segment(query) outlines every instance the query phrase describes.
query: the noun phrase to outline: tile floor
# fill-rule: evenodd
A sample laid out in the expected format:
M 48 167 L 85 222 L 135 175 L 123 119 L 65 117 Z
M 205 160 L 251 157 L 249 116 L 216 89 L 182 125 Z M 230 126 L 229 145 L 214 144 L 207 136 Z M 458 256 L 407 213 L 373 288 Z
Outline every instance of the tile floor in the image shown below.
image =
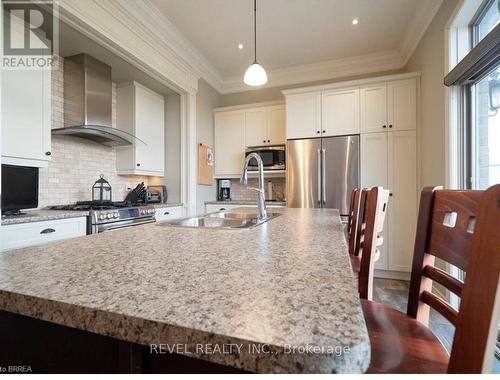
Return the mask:
M 374 301 L 391 305 L 402 312 L 406 313 L 409 287 L 409 282 L 397 280 L 381 279 L 376 278 L 374 281 L 374 293 L 373 295 Z M 443 344 L 450 353 L 454 332 L 454 326 L 450 323 L 438 313 L 431 309 L 431 311 L 429 327 Z M 493 373 L 500 373 L 500 361 L 494 359 L 493 368 Z

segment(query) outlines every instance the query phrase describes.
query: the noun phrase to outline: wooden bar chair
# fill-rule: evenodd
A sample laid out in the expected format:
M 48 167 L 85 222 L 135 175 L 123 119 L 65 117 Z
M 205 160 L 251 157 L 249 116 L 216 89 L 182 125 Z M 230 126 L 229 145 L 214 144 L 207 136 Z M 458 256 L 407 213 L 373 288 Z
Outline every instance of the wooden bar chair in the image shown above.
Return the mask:
M 379 303 L 361 300 L 371 344 L 371 363 L 368 373 L 475 373 L 488 372 L 491 367 L 497 334 L 498 319 L 500 312 L 500 290 L 499 286 L 500 264 L 500 185 L 495 185 L 484 191 L 456 191 L 437 188 L 425 188 L 421 195 L 414 251 L 407 315 Z M 427 327 L 430 306 L 456 326 L 452 349 L 450 356 L 436 337 Z M 461 298 L 460 309 L 456 310 L 445 300 L 432 292 L 433 280 Z M 433 265 L 436 257 L 466 272 L 465 283 Z
M 351 204 L 348 221 L 347 230 L 348 251 L 351 256 L 358 255 L 360 246 L 360 237 L 362 229 L 362 223 L 363 219 L 364 207 L 366 196 L 366 189 L 359 189 L 357 188 L 352 191 L 351 196 Z
M 378 247 L 382 245 L 383 239 L 382 234 L 389 196 L 389 191 L 380 187 L 374 187 L 366 190 L 364 206 L 364 210 L 359 212 L 362 216 L 361 231 L 359 235 L 359 242 L 358 255 L 353 256 L 351 262 L 355 261 L 357 268 L 359 264 L 358 286 L 360 297 L 363 299 L 371 300 L 373 295 L 373 287 L 374 265 L 380 254 Z

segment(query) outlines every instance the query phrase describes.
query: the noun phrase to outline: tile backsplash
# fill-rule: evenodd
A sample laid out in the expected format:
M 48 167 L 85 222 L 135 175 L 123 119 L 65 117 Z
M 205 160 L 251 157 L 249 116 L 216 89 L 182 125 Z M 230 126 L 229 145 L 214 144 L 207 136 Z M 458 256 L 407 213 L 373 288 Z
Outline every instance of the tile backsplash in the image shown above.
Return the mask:
M 116 172 L 116 156 L 115 149 L 87 140 L 76 137 L 52 135 L 51 160 L 47 168 L 41 168 L 39 174 L 39 208 L 51 205 L 66 204 L 84 200 L 90 200 L 92 196 L 91 189 L 94 183 L 102 172 L 104 178 L 112 185 L 112 197 L 114 201 L 122 201 L 127 193 L 126 186 L 134 187 L 140 182 L 151 185 L 162 184 L 164 178 L 158 177 L 136 176 L 118 176 Z M 52 122 L 53 128 L 62 128 L 64 124 L 63 93 L 63 60 L 62 57 L 57 69 L 52 71 Z M 116 84 L 113 82 L 112 111 L 112 117 L 113 127 L 116 127 Z
M 231 179 L 231 199 L 235 201 L 241 201 L 254 200 L 256 199 L 256 195 L 254 191 L 251 191 L 241 184 L 238 179 Z M 286 183 L 285 178 L 266 178 L 265 181 L 265 188 L 266 200 L 269 199 L 268 190 L 268 182 L 271 181 L 273 185 L 273 194 L 271 199 L 279 201 L 284 201 L 286 196 L 285 191 Z M 248 178 L 248 187 L 258 187 L 258 178 Z

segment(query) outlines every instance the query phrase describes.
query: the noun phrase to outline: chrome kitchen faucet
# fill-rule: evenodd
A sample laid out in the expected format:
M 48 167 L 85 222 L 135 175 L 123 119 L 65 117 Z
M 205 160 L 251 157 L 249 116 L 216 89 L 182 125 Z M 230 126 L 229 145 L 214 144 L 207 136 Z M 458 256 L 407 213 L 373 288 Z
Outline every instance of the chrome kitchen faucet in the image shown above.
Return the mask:
M 248 180 L 248 166 L 251 159 L 256 159 L 258 167 L 259 188 L 247 187 L 250 190 L 257 192 L 258 200 L 258 219 L 262 220 L 263 219 L 267 218 L 267 214 L 265 202 L 264 183 L 264 167 L 263 162 L 260 156 L 256 153 L 251 153 L 246 157 L 240 181 L 243 185 L 247 186 Z

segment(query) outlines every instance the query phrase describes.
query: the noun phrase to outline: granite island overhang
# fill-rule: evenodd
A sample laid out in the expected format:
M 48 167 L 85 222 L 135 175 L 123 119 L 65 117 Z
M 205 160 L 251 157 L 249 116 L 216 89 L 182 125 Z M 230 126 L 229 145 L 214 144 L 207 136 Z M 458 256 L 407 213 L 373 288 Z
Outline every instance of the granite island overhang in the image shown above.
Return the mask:
M 0 254 L 0 310 L 10 317 L 19 315 L 67 328 L 114 339 L 127 344 L 132 349 L 159 359 L 170 352 L 244 371 L 263 373 L 349 373 L 364 372 L 370 363 L 370 344 L 351 268 L 338 211 L 326 209 L 283 209 L 280 216 L 255 228 L 236 230 L 199 229 L 170 227 L 152 224 L 11 251 Z M 134 362 L 129 371 L 155 371 Z

